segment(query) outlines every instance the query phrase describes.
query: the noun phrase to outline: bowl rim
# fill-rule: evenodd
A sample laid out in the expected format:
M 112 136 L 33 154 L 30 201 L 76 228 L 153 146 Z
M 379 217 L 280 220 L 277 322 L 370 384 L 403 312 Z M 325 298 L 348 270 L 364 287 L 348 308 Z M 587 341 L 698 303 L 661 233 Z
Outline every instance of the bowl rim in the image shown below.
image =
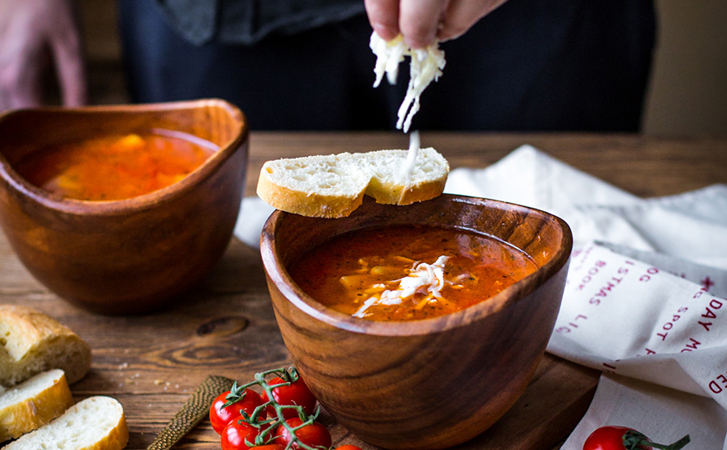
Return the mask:
M 307 294 L 295 283 L 280 259 L 276 251 L 276 244 L 273 238 L 276 228 L 285 217 L 293 214 L 278 210 L 271 214 L 264 225 L 260 243 L 260 251 L 266 275 L 270 284 L 274 283 L 287 302 L 306 314 L 335 328 L 357 333 L 382 336 L 412 336 L 429 334 L 454 329 L 496 314 L 508 306 L 526 297 L 538 287 L 543 285 L 568 265 L 572 249 L 573 239 L 570 227 L 564 220 L 553 214 L 539 209 L 498 200 L 462 195 L 442 194 L 439 201 L 449 201 L 469 203 L 480 201 L 495 205 L 505 206 L 529 213 L 537 213 L 553 219 L 563 232 L 563 239 L 560 246 L 548 262 L 533 273 L 490 298 L 460 311 L 432 318 L 410 321 L 372 321 L 356 318 L 327 307 Z M 536 284 L 533 280 L 537 277 L 542 277 L 541 282 Z M 462 227 L 454 228 L 467 229 Z
M 69 108 L 52 106 L 12 110 L 0 114 L 0 122 L 19 114 L 51 113 L 61 115 L 76 115 L 118 113 L 138 113 L 156 111 L 190 110 L 205 107 L 217 107 L 227 112 L 235 124 L 235 137 L 222 145 L 199 166 L 181 180 L 161 189 L 137 196 L 118 200 L 98 201 L 67 198 L 50 192 L 32 184 L 16 172 L 4 155 L 0 152 L 0 178 L 8 184 L 9 188 L 49 209 L 73 215 L 113 216 L 130 212 L 147 210 L 163 202 L 169 201 L 194 187 L 217 172 L 220 168 L 249 139 L 249 125 L 246 117 L 238 107 L 222 99 L 202 99 L 186 101 L 127 105 L 104 105 Z

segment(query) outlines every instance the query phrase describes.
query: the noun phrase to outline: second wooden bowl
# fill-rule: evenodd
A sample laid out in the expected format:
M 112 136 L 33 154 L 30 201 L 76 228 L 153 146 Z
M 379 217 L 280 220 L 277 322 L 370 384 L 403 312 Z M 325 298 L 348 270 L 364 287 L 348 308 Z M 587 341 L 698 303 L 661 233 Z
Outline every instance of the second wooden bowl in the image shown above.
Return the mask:
M 433 200 L 404 207 L 383 205 L 369 201 L 345 219 L 314 219 L 277 211 L 267 221 L 261 237 L 261 251 L 276 316 L 284 340 L 298 369 L 316 397 L 339 422 L 366 442 L 389 449 L 442 449 L 467 441 L 486 430 L 512 406 L 527 386 L 545 350 L 560 306 L 573 239 L 567 224 L 555 216 L 530 208 L 484 199 L 444 195 Z M 539 270 L 494 297 L 460 312 L 436 318 L 409 322 L 373 322 L 354 318 L 327 308 L 303 292 L 289 276 L 287 269 L 298 257 L 331 237 L 352 230 L 400 224 L 413 224 L 463 228 L 488 234 L 510 243 L 529 254 L 539 265 Z
M 221 256 L 230 240 L 239 209 L 245 180 L 248 149 L 248 127 L 244 116 L 235 106 L 220 100 L 201 100 L 166 104 L 91 107 L 67 110 L 51 108 L 10 112 L 0 117 L 0 222 L 14 250 L 28 270 L 42 283 L 62 298 L 94 311 L 113 314 L 142 312 L 164 305 L 201 279 Z M 19 160 L 44 146 L 98 136 L 148 132 L 156 128 L 188 133 L 216 144 L 220 148 L 197 169 L 175 184 L 148 194 L 117 201 L 86 201 L 63 198 L 34 186 L 21 177 L 13 167 Z

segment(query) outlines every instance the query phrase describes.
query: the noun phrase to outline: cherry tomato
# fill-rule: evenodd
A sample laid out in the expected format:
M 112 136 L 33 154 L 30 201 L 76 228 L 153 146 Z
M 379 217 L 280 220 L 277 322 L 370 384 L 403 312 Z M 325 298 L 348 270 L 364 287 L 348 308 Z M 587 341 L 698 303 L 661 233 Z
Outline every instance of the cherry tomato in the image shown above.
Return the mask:
M 583 450 L 637 450 L 653 449 L 650 444 L 654 445 L 646 436 L 628 427 L 616 426 L 605 426 L 595 430 L 586 440 L 584 444 Z M 678 450 L 684 447 L 690 441 L 689 434 L 678 441 L 668 446 L 659 445 L 659 447 L 668 450 Z
M 363 450 L 359 447 L 354 445 L 344 445 L 336 448 L 335 450 Z
M 331 436 L 325 426 L 317 422 L 314 422 L 295 431 L 295 435 L 302 443 L 312 447 L 321 447 L 327 449 L 331 446 L 332 441 Z M 276 433 L 281 444 L 287 445 L 292 439 L 291 435 L 284 426 L 280 426 Z M 295 417 L 286 420 L 286 422 L 292 429 L 303 424 L 299 418 Z M 299 447 L 295 442 L 292 446 L 293 450 Z
M 222 407 L 227 402 L 226 398 L 230 391 L 220 394 L 213 402 L 210 408 L 209 418 L 214 430 L 220 435 L 224 428 L 234 419 L 241 416 L 241 409 L 249 416 L 252 414 L 255 408 L 263 403 L 262 397 L 256 392 L 249 389 L 245 389 L 241 399 L 229 406 Z M 265 419 L 265 410 L 260 416 L 260 419 Z
M 311 415 L 315 410 L 317 401 L 301 377 L 299 376 L 297 380 L 289 385 L 279 387 L 272 390 L 273 399 L 280 405 L 292 405 L 301 406 L 307 415 Z M 283 416 L 287 419 L 299 416 L 295 409 L 283 409 Z M 285 382 L 281 377 L 273 377 L 267 384 L 272 385 L 280 384 Z M 272 406 L 268 406 L 267 413 L 270 417 L 274 417 L 276 413 Z M 262 397 L 263 403 L 268 401 L 266 393 L 263 393 Z
M 275 444 L 268 444 L 266 445 L 256 446 L 251 448 L 251 450 L 285 450 L 285 445 Z
M 242 420 L 237 420 L 237 419 L 230 422 L 223 430 L 221 434 L 221 442 L 222 450 L 247 450 L 252 446 L 254 446 L 255 439 L 259 433 L 258 429 Z M 253 445 L 247 446 L 246 441 Z

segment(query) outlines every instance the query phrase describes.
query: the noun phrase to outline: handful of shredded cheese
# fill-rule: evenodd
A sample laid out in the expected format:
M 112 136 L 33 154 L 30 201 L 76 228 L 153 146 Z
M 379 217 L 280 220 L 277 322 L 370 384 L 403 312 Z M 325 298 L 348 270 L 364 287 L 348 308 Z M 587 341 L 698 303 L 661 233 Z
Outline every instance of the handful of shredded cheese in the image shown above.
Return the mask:
M 420 108 L 420 95 L 432 81 L 436 81 L 443 73 L 442 71 L 446 64 L 444 52 L 439 49 L 438 43 L 430 46 L 425 49 L 413 49 L 405 44 L 401 35 L 390 41 L 385 41 L 373 31 L 370 41 L 370 47 L 377 58 L 374 70 L 376 77 L 373 87 L 378 87 L 385 73 L 390 84 L 396 84 L 399 63 L 404 60 L 404 55 L 411 56 L 410 69 L 410 79 L 406 95 L 398 112 L 397 130 L 403 128 L 403 132 L 408 132 L 413 117 Z

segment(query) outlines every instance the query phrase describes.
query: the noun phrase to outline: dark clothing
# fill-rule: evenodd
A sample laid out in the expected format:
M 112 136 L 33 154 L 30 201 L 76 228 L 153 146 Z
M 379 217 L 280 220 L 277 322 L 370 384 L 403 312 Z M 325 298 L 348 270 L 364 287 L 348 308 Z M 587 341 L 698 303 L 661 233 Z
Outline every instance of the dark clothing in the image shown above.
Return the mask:
M 363 0 L 176 0 L 157 0 L 167 16 L 171 27 L 178 33 L 193 44 L 199 45 L 209 42 L 214 38 L 218 43 L 251 45 L 258 42 L 270 33 L 295 34 L 330 23 L 341 21 L 364 12 Z
M 434 130 L 566 131 L 638 131 L 654 45 L 655 19 L 651 0 L 510 0 L 478 23 L 462 37 L 442 44 L 447 61 L 443 76 L 422 94 L 421 109 L 414 118 L 411 129 Z M 132 98 L 142 103 L 211 97 L 224 98 L 236 104 L 246 113 L 254 130 L 308 130 L 393 129 L 409 77 L 408 60 L 401 64 L 398 85 L 373 88 L 375 58 L 368 47 L 371 29 L 363 12 L 342 20 L 321 17 L 323 24 L 310 27 L 311 21 L 295 22 L 291 15 L 283 14 L 277 22 L 258 9 L 240 29 L 248 28 L 254 32 L 237 36 L 244 42 L 245 36 L 257 36 L 255 45 L 229 44 L 232 31 L 218 15 L 213 30 L 205 29 L 207 43 L 196 46 L 174 31 L 159 5 L 149 0 L 125 0 L 120 3 L 122 33 Z M 273 4 L 302 5 L 303 0 L 297 2 L 277 0 Z M 271 0 L 235 2 L 258 5 Z M 222 7 L 233 0 L 220 0 Z M 277 28 L 272 23 L 287 23 Z

